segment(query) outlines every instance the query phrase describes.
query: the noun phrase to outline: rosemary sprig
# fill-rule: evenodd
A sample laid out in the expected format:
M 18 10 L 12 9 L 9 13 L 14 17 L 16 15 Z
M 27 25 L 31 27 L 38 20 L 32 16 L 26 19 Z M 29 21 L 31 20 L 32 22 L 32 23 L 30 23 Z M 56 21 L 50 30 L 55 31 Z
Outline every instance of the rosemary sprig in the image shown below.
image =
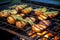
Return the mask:
M 26 7 L 28 5 L 21 4 L 23 5 L 15 5 L 8 8 L 11 8 L 22 7 Z
M 9 12 L 9 8 L 8 10 L 4 10 L 1 12 Z
M 35 24 L 33 22 L 29 20 L 25 20 L 22 18 L 15 15 L 12 16 L 17 20 L 22 21 L 23 21 L 30 24 L 31 25 Z
M 31 21 L 29 20 L 28 20 L 25 21 L 27 22 L 31 25 L 35 24 Z
M 9 11 L 11 10 L 7 9 L 7 10 L 0 11 L 6 13 L 11 13 Z
M 39 10 L 42 12 L 46 12 L 48 10 L 46 9 L 48 8 L 44 7 Z
M 25 4 L 21 4 L 23 5 L 17 5 L 20 7 L 26 7 L 28 5 Z
M 47 10 L 47 8 L 45 7 L 41 8 L 34 9 L 34 11 L 42 12 L 46 12 Z
M 50 12 L 45 12 L 45 14 L 58 14 L 58 11 L 52 11 Z
M 19 5 L 15 5 L 8 8 L 14 8 Z
M 23 21 L 24 19 L 21 17 L 15 16 L 17 15 L 11 15 L 17 20 Z

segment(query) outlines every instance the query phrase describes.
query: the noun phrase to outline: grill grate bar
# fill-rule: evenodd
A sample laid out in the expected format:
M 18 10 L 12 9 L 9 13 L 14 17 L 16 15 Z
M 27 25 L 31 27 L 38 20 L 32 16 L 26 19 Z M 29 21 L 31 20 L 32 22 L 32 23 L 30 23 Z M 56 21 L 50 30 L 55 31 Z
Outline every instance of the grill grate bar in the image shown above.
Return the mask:
M 28 40 L 33 40 L 23 35 L 18 34 L 18 33 L 8 29 L 1 27 L 0 28 L 0 29 L 4 30 L 15 35 L 19 37 L 22 37 Z

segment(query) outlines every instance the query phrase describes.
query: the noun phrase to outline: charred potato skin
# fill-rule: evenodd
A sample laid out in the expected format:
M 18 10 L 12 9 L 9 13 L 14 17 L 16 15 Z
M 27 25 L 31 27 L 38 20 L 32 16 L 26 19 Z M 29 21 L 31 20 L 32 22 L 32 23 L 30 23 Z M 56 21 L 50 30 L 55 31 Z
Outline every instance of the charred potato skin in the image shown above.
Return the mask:
M 0 17 L 5 18 L 9 16 L 10 14 L 7 12 L 3 13 L 5 12 L 0 12 Z
M 42 21 L 43 20 L 47 20 L 45 19 L 49 18 L 43 15 L 39 15 L 38 18 L 38 19 Z
M 28 24 L 22 21 L 16 21 L 16 26 L 19 30 L 20 27 L 20 29 L 25 27 L 25 26 Z
M 15 7 L 16 11 L 20 11 L 24 9 L 24 8 L 28 6 L 26 5 L 19 5 Z
M 49 40 L 47 38 L 43 37 L 42 40 Z
M 14 24 L 16 20 L 12 17 L 10 15 L 7 19 L 7 22 L 11 24 Z
M 22 13 L 27 14 L 31 12 L 32 11 L 32 7 L 29 7 L 24 9 L 23 8 Z
M 39 32 L 42 31 L 38 28 L 34 26 L 37 24 L 33 24 L 35 25 L 32 25 L 32 30 L 35 32 Z
M 42 20 L 44 21 L 40 21 L 39 23 L 46 26 L 50 26 L 51 24 L 50 20 Z
M 59 36 L 56 35 L 54 38 L 54 40 L 59 40 Z
M 35 13 L 34 11 L 35 15 L 39 16 L 40 15 L 44 13 L 42 12 L 35 11 Z
M 19 28 L 23 28 L 22 25 L 23 24 L 19 21 L 16 21 L 16 26 L 19 30 Z

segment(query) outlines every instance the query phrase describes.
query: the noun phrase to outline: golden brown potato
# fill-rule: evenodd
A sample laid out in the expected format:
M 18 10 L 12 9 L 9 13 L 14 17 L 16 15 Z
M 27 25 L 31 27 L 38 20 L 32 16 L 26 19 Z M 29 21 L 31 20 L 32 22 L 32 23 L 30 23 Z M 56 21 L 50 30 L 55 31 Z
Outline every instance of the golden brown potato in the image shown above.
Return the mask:
M 47 10 L 47 8 L 45 7 L 41 8 L 38 8 L 34 9 L 35 15 L 40 16 L 38 15 L 44 14 L 45 14 L 45 13 Z
M 24 8 L 19 6 L 18 6 L 17 5 L 16 10 L 22 10 Z
M 44 37 L 48 38 L 53 36 L 53 34 L 51 33 L 49 33 L 44 36 Z
M 18 13 L 17 12 L 14 8 L 13 10 L 4 10 L 0 12 L 0 17 L 7 17 L 14 14 L 14 15 Z
M 16 27 L 19 28 L 24 28 L 26 24 L 25 22 L 21 21 L 16 21 Z
M 7 19 L 7 22 L 11 24 L 15 24 L 16 20 L 16 18 L 14 16 L 15 15 L 10 15 Z M 18 14 L 14 14 L 16 15 L 15 16 L 19 16 L 20 18 L 20 15 Z
M 49 40 L 47 38 L 43 37 L 42 40 Z
M 40 15 L 41 18 L 46 19 L 47 19 L 47 17 L 43 15 Z
M 30 38 L 34 38 L 38 35 L 34 34 L 31 36 L 30 37 Z
M 30 19 L 34 22 L 37 20 L 33 17 L 30 17 Z
M 43 20 L 45 20 L 43 18 L 38 16 L 38 19 L 42 21 Z
M 47 15 L 51 18 L 53 18 L 57 15 L 52 14 Z
M 24 9 L 23 8 L 22 13 L 27 14 L 31 12 L 32 11 L 32 7 L 29 7 Z
M 0 12 L 0 17 L 8 17 L 10 14 L 7 12 Z
M 26 15 L 22 13 L 18 15 L 20 15 L 22 17 Z
M 54 18 L 56 15 L 57 17 L 58 11 L 50 11 L 52 12 L 48 12 L 44 13 L 47 14 L 50 18 Z
M 30 36 L 36 32 L 33 31 L 29 31 L 28 34 L 28 36 Z
M 39 15 L 38 18 L 38 19 L 42 21 L 43 20 L 47 19 L 47 17 L 43 15 Z
M 14 8 L 13 10 L 9 10 L 10 14 L 13 15 L 17 14 L 17 12 Z
M 41 30 L 38 25 L 37 27 L 35 23 L 33 26 L 32 24 L 32 30 L 35 32 L 41 32 Z
M 40 24 L 37 25 L 39 26 L 41 30 L 46 29 L 47 26 Z
M 35 15 L 39 16 L 39 15 L 43 14 L 43 12 L 39 12 L 35 11 Z
M 39 23 L 46 26 L 48 26 L 52 23 L 48 20 L 42 20 L 44 21 L 40 21 Z
M 44 15 L 46 17 L 47 17 L 49 16 L 45 13 L 41 14 Z
M 17 11 L 22 10 L 28 5 L 23 5 L 25 4 L 16 6 L 16 8 L 15 8 Z
M 12 17 L 10 15 L 7 19 L 7 22 L 11 24 L 14 24 L 16 20 Z
M 23 24 L 19 21 L 16 21 L 16 27 L 19 28 L 23 28 L 22 25 Z
M 39 24 L 36 24 L 32 25 L 32 30 L 35 32 L 40 32 L 45 29 L 46 29 L 46 26 L 44 25 Z
M 38 36 L 42 36 L 48 32 L 46 31 L 44 31 L 40 33 L 37 33 Z
M 25 19 L 30 21 L 35 22 L 37 20 L 33 17 L 26 17 Z
M 7 18 L 8 23 L 13 24 L 15 23 L 17 19 L 13 16 L 15 15 L 12 15 Z M 23 17 L 21 15 L 17 14 L 14 16 Z
M 59 40 L 59 38 L 60 37 L 56 36 L 55 35 L 54 40 Z

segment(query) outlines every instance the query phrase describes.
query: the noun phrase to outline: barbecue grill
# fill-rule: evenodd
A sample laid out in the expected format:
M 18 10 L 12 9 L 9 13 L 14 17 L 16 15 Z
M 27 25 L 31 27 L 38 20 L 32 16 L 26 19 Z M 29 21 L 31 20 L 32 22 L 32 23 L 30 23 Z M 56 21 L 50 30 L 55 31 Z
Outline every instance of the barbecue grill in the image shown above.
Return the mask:
M 22 39 L 29 40 L 42 40 L 43 37 L 50 32 L 51 34 L 52 32 L 53 36 L 48 38 L 47 40 L 54 40 L 54 37 L 57 35 L 59 38 L 58 40 L 60 40 L 60 15 L 59 13 L 55 18 L 51 19 L 48 19 L 53 23 L 46 29 L 48 29 L 47 33 L 40 37 L 36 36 L 35 38 L 31 38 L 28 36 L 28 32 L 32 31 L 31 30 L 31 27 L 29 26 L 23 29 L 17 29 L 15 25 L 12 25 L 8 23 L 7 22 L 6 18 L 0 18 L 0 24 L 1 22 L 0 26 L 0 29 L 8 32 L 18 37 L 18 38 L 24 40 Z M 4 9 L 9 9 L 10 6 L 21 4 L 28 4 L 26 5 L 30 6 L 35 9 L 36 8 L 41 7 L 45 7 L 43 6 L 42 6 L 30 3 L 19 2 L 19 3 L 10 4 L 4 5 L 3 4 L 0 8 L 2 8 L 0 10 L 2 11 Z M 51 7 L 44 6 L 47 8 L 49 9 L 47 10 L 51 10 L 49 11 L 54 10 L 55 10 L 59 12 L 60 13 L 60 9 L 55 8 Z M 33 12 L 30 13 L 33 15 Z M 34 32 L 33 34 L 35 34 Z M 27 16 L 28 16 L 28 15 L 27 14 Z

